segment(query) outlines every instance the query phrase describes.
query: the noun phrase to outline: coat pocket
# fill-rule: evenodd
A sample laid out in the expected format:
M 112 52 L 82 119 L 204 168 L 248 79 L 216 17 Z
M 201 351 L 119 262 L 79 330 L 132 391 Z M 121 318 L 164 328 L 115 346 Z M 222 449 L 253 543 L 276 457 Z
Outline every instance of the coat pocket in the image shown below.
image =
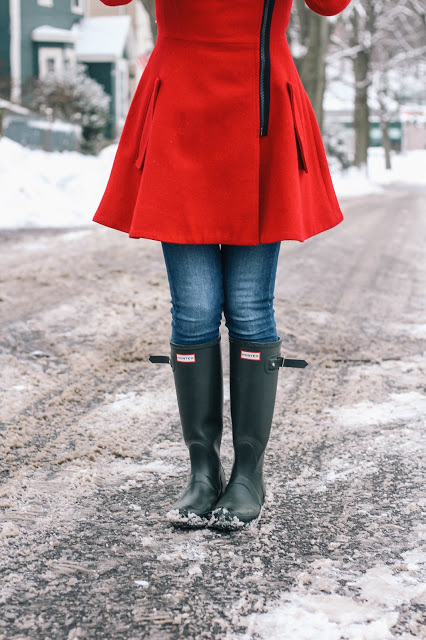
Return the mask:
M 137 155 L 134 162 L 135 165 L 140 171 L 143 167 L 149 139 L 156 101 L 160 84 L 160 77 L 156 77 L 151 93 L 144 117 L 143 118 L 139 133 L 139 142 Z
M 306 154 L 305 150 L 306 148 L 303 123 L 300 113 L 299 108 L 295 94 L 294 87 L 291 82 L 287 81 L 287 85 L 292 111 L 295 135 L 298 153 L 299 163 L 302 169 L 306 172 L 308 172 L 308 168 L 306 158 Z

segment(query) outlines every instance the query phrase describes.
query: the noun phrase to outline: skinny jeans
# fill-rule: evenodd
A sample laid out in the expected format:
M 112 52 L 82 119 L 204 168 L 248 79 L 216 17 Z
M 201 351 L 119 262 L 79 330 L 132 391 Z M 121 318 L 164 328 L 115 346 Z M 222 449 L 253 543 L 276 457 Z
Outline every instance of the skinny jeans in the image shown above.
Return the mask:
M 168 278 L 171 297 L 171 342 L 182 345 L 206 343 L 218 338 L 223 313 L 230 337 L 246 341 L 261 342 L 274 342 L 278 340 L 273 303 L 277 265 L 281 242 L 261 244 L 252 246 L 208 244 L 182 244 L 162 242 L 162 247 Z

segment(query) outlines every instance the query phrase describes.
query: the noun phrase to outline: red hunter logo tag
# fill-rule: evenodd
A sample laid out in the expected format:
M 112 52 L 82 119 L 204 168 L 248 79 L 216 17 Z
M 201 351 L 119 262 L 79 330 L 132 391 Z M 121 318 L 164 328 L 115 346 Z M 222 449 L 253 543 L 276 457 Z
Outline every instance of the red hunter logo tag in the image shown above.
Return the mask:
M 260 361 L 261 359 L 261 354 L 260 352 L 256 352 L 241 350 L 241 359 L 251 360 Z
M 194 363 L 196 362 L 196 358 L 195 354 L 182 354 L 176 353 L 176 358 L 177 362 Z

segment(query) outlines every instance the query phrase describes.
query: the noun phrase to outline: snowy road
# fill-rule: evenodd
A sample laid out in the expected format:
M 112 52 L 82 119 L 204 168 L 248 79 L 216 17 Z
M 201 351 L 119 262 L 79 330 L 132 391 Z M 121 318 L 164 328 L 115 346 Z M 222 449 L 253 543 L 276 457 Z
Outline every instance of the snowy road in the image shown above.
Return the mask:
M 425 613 L 426 585 L 425 459 L 426 387 L 426 189 L 394 184 L 384 193 L 341 202 L 346 220 L 340 225 L 303 243 L 287 242 L 282 244 L 276 290 L 276 316 L 285 356 L 307 359 L 307 369 L 281 369 L 273 430 L 265 466 L 269 495 L 264 515 L 257 528 L 243 532 L 174 531 L 162 516 L 186 482 L 187 456 L 182 440 L 170 366 L 148 363 L 149 353 L 167 353 L 170 327 L 169 292 L 159 242 L 137 241 L 105 228 L 0 233 L 0 398 L 1 426 L 0 640 L 60 640 L 101 639 L 122 640 L 194 638 L 316 640 L 377 640 L 426 638 Z M 228 394 L 226 385 L 224 461 L 229 474 L 232 458 Z M 227 330 L 223 323 L 224 368 L 227 374 Z

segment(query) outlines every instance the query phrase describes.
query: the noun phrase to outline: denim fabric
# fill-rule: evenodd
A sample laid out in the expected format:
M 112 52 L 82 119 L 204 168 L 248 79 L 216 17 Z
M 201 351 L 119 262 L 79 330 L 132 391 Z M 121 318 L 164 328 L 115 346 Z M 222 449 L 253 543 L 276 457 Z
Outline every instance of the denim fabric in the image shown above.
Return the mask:
M 265 342 L 273 342 L 278 340 L 273 306 L 276 272 L 281 242 L 262 244 L 252 246 L 205 244 L 192 245 L 161 242 L 168 276 L 171 298 L 172 330 L 171 341 L 176 344 L 199 344 L 218 338 L 223 312 L 230 337 L 248 341 Z

